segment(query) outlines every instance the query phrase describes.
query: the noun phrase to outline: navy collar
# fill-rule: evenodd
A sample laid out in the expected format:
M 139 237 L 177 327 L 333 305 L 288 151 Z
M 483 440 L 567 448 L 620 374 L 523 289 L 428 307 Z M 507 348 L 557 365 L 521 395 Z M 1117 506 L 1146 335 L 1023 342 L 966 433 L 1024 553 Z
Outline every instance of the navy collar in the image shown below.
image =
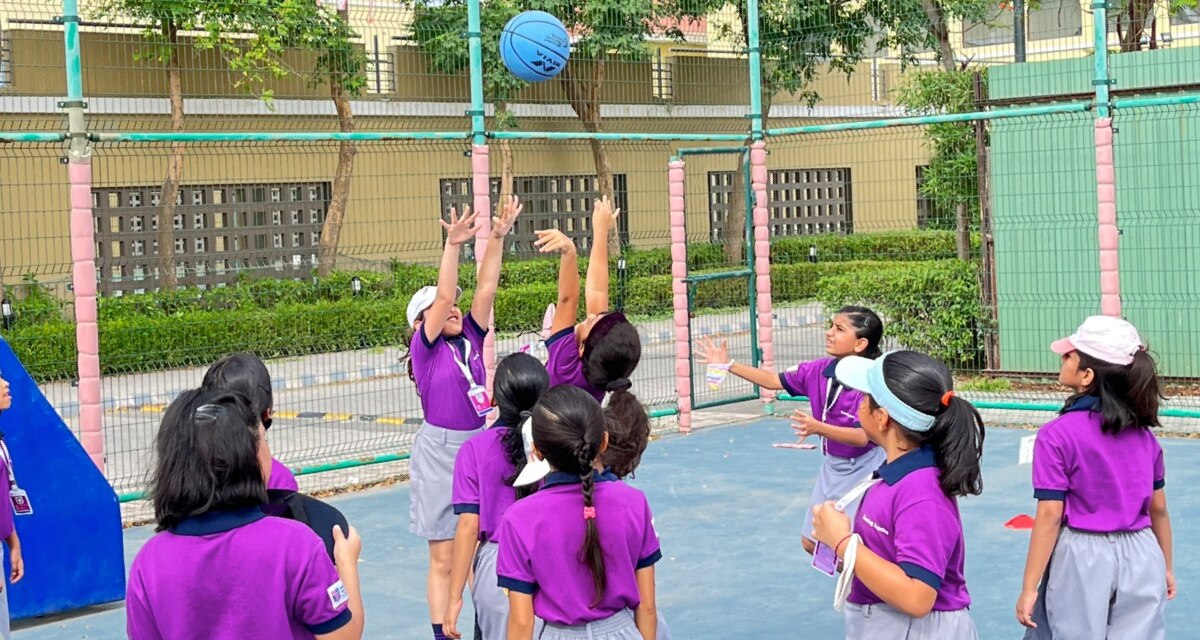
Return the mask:
M 177 535 L 200 536 L 226 532 L 252 523 L 267 517 L 259 505 L 230 511 L 212 511 L 188 518 L 169 530 Z
M 834 379 L 836 380 L 835 375 L 836 367 L 839 361 L 839 358 L 833 358 L 827 366 L 823 369 L 822 374 L 825 378 Z
M 542 488 L 545 489 L 555 485 L 580 484 L 582 481 L 579 475 L 558 471 L 553 471 L 544 478 Z M 617 481 L 617 477 L 607 470 L 603 472 L 594 470 L 593 473 L 593 478 L 595 482 Z
M 1083 395 L 1076 398 L 1064 407 L 1060 413 L 1065 413 L 1079 411 L 1100 411 L 1100 397 L 1092 395 Z
M 883 480 L 889 486 L 895 485 L 908 474 L 921 469 L 932 467 L 936 467 L 936 457 L 934 451 L 929 447 L 920 447 L 922 448 L 907 453 L 890 462 L 883 464 L 876 472 L 876 476 Z

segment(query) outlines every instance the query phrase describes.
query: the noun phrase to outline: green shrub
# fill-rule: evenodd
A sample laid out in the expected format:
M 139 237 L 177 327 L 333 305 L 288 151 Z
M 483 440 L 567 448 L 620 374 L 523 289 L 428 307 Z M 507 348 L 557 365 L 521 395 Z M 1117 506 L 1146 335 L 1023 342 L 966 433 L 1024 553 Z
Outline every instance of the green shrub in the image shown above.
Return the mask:
M 885 336 L 895 339 L 906 348 L 924 352 L 945 361 L 952 367 L 976 366 L 981 357 L 982 333 L 990 329 L 989 321 L 980 301 L 977 264 L 953 260 L 908 263 L 822 278 L 818 288 L 818 297 L 830 310 L 846 304 L 862 304 L 872 308 L 885 319 Z
M 830 234 L 777 238 L 772 243 L 772 261 L 776 263 L 796 263 L 808 261 L 810 247 L 816 246 L 818 263 L 863 260 L 892 260 L 919 261 L 956 258 L 955 233 L 951 231 L 900 231 L 895 232 L 868 233 L 844 235 Z M 978 255 L 980 247 L 980 236 L 974 233 L 971 240 L 972 255 Z

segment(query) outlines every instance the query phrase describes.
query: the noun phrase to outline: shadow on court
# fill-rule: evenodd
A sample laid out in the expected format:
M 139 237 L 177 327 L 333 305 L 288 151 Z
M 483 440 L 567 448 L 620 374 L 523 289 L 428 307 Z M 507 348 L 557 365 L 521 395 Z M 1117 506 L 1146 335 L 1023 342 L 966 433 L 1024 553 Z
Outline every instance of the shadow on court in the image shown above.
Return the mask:
M 842 615 L 831 608 L 834 580 L 812 569 L 798 541 L 800 521 L 820 459 L 819 452 L 773 449 L 770 444 L 794 439 L 785 421 L 763 420 L 751 424 L 707 429 L 688 436 L 670 436 L 651 444 L 633 483 L 649 495 L 665 557 L 657 566 L 660 605 L 677 640 L 838 638 L 842 633 Z M 1021 637 L 1012 612 L 1019 589 L 1029 532 L 1005 530 L 1004 523 L 1014 515 L 1034 512 L 1029 466 L 1017 466 L 1019 440 L 1026 431 L 990 429 L 985 446 L 985 494 L 960 501 L 968 546 L 967 579 L 973 599 L 972 614 L 984 640 Z M 425 542 L 408 533 L 408 488 L 401 486 L 336 497 L 333 501 L 360 531 L 365 542 L 361 568 L 368 617 L 366 638 L 424 640 L 431 637 L 424 600 Z M 1188 466 L 1189 459 L 1200 457 L 1200 442 L 1165 438 L 1168 494 L 1175 534 L 1179 597 L 1167 606 L 1167 625 L 1172 637 L 1190 624 L 1189 608 L 1200 603 L 1200 564 L 1178 552 L 1189 547 L 1200 527 L 1200 496 L 1183 489 L 1200 482 L 1200 472 Z M 86 615 L 36 622 L 13 634 L 19 639 L 124 639 L 124 610 L 118 607 Z M 153 531 L 149 527 L 126 530 L 127 562 Z M 469 598 L 460 628 L 470 628 Z

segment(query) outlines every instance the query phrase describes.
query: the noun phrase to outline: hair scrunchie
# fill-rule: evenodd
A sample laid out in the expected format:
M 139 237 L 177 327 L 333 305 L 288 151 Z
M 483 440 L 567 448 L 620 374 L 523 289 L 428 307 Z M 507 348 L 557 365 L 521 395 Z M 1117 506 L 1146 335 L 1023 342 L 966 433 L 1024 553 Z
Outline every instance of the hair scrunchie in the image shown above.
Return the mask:
M 619 378 L 609 382 L 606 386 L 606 391 L 612 392 L 628 390 L 632 386 L 632 382 L 627 378 Z

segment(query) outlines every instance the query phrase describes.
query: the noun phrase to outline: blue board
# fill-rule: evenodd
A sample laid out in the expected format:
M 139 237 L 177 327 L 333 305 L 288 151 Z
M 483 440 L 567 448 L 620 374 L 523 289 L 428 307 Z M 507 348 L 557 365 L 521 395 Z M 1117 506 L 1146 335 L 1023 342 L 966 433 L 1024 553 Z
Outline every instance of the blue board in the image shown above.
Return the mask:
M 115 492 L 36 385 L 7 342 L 0 337 L 0 375 L 11 384 L 12 408 L 0 414 L 0 428 L 11 452 L 18 483 L 28 494 L 35 513 L 15 518 L 26 571 L 25 577 L 10 588 L 9 603 L 12 619 L 40 616 L 123 599 L 126 592 L 120 507 Z M 9 572 L 5 545 L 5 575 Z M 6 499 L 0 508 L 11 508 Z

